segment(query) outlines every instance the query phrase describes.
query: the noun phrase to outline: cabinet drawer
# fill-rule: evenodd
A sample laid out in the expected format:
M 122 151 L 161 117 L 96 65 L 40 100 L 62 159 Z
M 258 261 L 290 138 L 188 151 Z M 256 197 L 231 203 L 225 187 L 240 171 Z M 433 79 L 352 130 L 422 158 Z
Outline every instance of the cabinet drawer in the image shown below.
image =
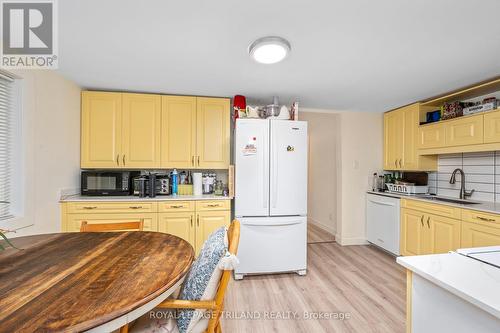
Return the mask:
M 197 201 L 196 204 L 196 211 L 207 211 L 226 210 L 230 210 L 230 200 L 209 200 L 205 201 Z
M 461 209 L 455 207 L 439 204 L 429 203 L 421 201 L 416 200 L 412 200 L 402 199 L 401 203 L 401 207 L 420 211 L 429 214 L 434 214 L 439 216 L 448 217 L 456 219 L 461 219 Z
M 161 212 L 191 212 L 195 210 L 195 208 L 194 201 L 169 201 L 165 202 L 159 202 L 158 211 Z
M 87 213 L 148 213 L 157 211 L 157 202 L 130 202 L 74 202 L 68 204 L 68 213 L 72 214 Z
M 158 231 L 157 222 L 157 213 L 149 213 L 141 214 L 143 213 L 131 214 L 96 214 L 92 213 L 88 214 L 71 214 L 67 215 L 67 225 L 65 231 L 70 232 L 79 232 L 81 225 L 82 221 L 86 221 L 90 224 L 114 223 L 131 222 L 138 221 L 143 219 L 144 221 L 143 231 Z
M 462 213 L 462 220 L 468 222 L 481 222 L 486 225 L 494 226 L 500 228 L 500 215 L 476 211 L 468 210 L 463 210 Z
M 461 247 L 464 248 L 495 246 L 500 245 L 500 228 L 492 226 L 482 222 L 473 222 L 475 223 L 467 222 L 462 222 L 462 228 Z

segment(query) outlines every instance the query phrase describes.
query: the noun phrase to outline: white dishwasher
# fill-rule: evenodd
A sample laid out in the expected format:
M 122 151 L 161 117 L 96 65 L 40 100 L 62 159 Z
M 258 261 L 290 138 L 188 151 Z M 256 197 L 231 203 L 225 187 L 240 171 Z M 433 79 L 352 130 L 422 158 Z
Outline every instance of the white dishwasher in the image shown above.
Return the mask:
M 371 193 L 367 193 L 366 204 L 366 218 L 367 240 L 371 243 L 384 249 L 396 255 L 400 255 L 399 247 L 400 241 L 400 199 L 396 197 L 392 197 Z

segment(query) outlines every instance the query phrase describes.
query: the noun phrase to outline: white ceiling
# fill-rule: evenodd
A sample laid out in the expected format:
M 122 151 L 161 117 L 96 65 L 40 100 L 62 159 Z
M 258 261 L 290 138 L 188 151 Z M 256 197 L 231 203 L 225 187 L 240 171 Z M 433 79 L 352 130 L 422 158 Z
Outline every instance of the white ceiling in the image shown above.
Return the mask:
M 147 0 L 58 0 L 60 14 L 59 33 L 60 73 L 86 88 L 218 96 L 246 95 L 249 100 L 270 104 L 272 95 L 278 95 L 286 103 L 297 97 L 303 107 L 361 111 L 383 111 L 492 77 L 500 74 L 500 0 L 323 0 L 319 1 L 275 0 L 192 0 Z M 293 52 L 284 62 L 273 65 L 259 65 L 249 58 L 246 47 L 256 39 L 268 35 L 277 35 L 289 39 Z

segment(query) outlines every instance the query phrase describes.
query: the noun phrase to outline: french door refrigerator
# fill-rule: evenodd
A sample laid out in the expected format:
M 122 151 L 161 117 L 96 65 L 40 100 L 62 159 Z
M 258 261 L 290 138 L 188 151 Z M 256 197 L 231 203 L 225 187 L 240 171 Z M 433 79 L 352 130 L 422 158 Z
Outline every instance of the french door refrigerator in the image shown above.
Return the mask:
M 235 279 L 241 279 L 247 274 L 262 274 L 284 272 L 296 272 L 301 275 L 306 275 L 307 235 L 307 162 L 308 150 L 307 123 L 302 121 L 247 119 L 237 119 L 235 134 L 235 217 L 240 221 L 241 229 L 238 255 L 240 262 L 235 271 Z

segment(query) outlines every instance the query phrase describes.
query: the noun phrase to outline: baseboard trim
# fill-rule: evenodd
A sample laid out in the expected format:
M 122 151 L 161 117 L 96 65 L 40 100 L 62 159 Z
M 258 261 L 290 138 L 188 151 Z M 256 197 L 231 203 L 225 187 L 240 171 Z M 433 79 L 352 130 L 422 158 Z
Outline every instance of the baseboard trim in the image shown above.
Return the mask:
M 359 238 L 355 237 L 351 238 L 342 237 L 338 234 L 335 235 L 336 242 L 342 246 L 359 245 L 367 245 L 370 243 L 364 238 Z
M 321 229 L 334 235 L 336 234 L 336 230 L 333 228 L 325 225 L 312 218 L 308 217 L 308 223 L 309 223 Z

